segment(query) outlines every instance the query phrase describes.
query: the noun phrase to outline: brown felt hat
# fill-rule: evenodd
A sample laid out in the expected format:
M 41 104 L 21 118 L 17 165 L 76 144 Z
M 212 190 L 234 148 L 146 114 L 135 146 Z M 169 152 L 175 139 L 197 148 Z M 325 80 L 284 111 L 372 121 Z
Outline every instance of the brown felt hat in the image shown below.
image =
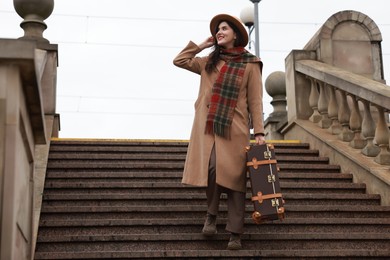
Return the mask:
M 211 19 L 210 26 L 210 31 L 213 37 L 215 37 L 217 27 L 222 21 L 226 21 L 231 23 L 235 25 L 235 26 L 238 30 L 238 32 L 242 38 L 242 42 L 244 46 L 240 47 L 245 47 L 248 43 L 248 34 L 246 29 L 240 19 L 237 18 L 233 16 L 226 14 L 219 14 L 215 16 Z

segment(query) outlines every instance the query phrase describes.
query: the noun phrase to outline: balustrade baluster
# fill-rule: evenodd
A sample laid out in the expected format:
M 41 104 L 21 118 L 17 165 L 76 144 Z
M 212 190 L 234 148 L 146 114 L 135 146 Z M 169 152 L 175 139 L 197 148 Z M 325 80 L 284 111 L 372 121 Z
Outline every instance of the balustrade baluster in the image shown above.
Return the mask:
M 342 127 L 342 130 L 338 137 L 339 137 L 340 140 L 347 142 L 349 142 L 353 140 L 354 135 L 353 131 L 351 131 L 349 127 L 350 115 L 350 110 L 348 105 L 347 98 L 345 91 L 340 91 L 341 95 L 341 100 L 338 115 L 339 120 Z
M 358 100 L 355 96 L 351 95 L 352 101 L 352 108 L 350 120 L 349 124 L 351 129 L 354 133 L 354 137 L 352 141 L 350 142 L 350 146 L 356 149 L 360 149 L 364 148 L 366 144 L 366 140 L 363 139 L 361 133 L 361 128 L 362 120 L 358 104 Z
M 378 155 L 380 151 L 380 147 L 373 145 L 373 140 L 375 136 L 375 123 L 372 117 L 370 109 L 370 105 L 368 101 L 362 100 L 364 107 L 364 114 L 362 124 L 362 133 L 364 137 L 367 142 L 366 146 L 362 149 L 362 153 L 367 156 L 372 157 L 374 157 Z
M 328 114 L 330 119 L 332 123 L 328 130 L 330 133 L 335 135 L 341 133 L 341 127 L 338 118 L 338 106 L 336 98 L 335 88 L 333 86 L 329 85 L 328 84 L 330 92 L 330 97 L 328 109 Z
M 318 81 L 320 89 L 319 95 L 318 106 L 318 110 L 321 116 L 321 120 L 318 123 L 318 125 L 322 128 L 329 128 L 331 124 L 331 121 L 328 116 L 328 102 L 325 90 L 325 83 Z
M 309 119 L 311 121 L 314 123 L 318 123 L 321 119 L 321 116 L 318 111 L 319 94 L 318 90 L 317 81 L 314 79 L 310 77 L 308 77 L 311 83 L 311 89 L 309 99 L 309 104 L 312 109 L 313 109 L 313 113 Z
M 390 154 L 388 150 L 389 146 L 389 135 L 390 137 L 388 126 L 385 117 L 385 111 L 382 107 L 378 106 L 376 106 L 376 107 L 378 111 L 378 121 L 375 133 L 375 141 L 377 145 L 378 145 L 380 149 L 380 153 L 378 154 L 374 160 L 376 162 L 383 165 L 390 165 Z

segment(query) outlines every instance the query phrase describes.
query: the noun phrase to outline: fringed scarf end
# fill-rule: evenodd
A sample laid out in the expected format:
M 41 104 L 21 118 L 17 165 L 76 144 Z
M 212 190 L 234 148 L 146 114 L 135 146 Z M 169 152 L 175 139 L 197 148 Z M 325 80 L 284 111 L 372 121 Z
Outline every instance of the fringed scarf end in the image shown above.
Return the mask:
M 231 134 L 230 127 L 225 125 L 217 124 L 215 122 L 209 121 L 206 124 L 205 133 L 208 134 L 215 134 L 228 140 L 231 140 Z

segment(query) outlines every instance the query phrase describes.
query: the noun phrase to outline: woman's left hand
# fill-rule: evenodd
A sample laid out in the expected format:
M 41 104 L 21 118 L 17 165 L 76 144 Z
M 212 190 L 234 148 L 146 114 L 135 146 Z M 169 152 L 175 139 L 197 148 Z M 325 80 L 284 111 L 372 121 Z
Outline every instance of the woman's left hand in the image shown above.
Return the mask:
M 255 141 L 257 145 L 264 144 L 265 142 L 265 137 L 263 135 L 259 134 L 255 136 Z

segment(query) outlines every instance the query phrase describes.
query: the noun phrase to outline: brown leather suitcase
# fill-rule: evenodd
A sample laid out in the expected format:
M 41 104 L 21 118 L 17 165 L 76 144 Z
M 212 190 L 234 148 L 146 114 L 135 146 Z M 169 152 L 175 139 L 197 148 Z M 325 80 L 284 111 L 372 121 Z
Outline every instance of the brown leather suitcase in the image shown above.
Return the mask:
M 274 146 L 271 144 L 263 144 L 261 145 L 252 145 L 247 147 L 247 166 L 251 189 L 252 195 L 251 201 L 252 200 L 254 207 L 254 211 L 252 215 L 253 220 L 258 224 L 268 221 L 282 219 L 285 217 L 284 202 L 280 187 L 277 164 L 275 156 Z

